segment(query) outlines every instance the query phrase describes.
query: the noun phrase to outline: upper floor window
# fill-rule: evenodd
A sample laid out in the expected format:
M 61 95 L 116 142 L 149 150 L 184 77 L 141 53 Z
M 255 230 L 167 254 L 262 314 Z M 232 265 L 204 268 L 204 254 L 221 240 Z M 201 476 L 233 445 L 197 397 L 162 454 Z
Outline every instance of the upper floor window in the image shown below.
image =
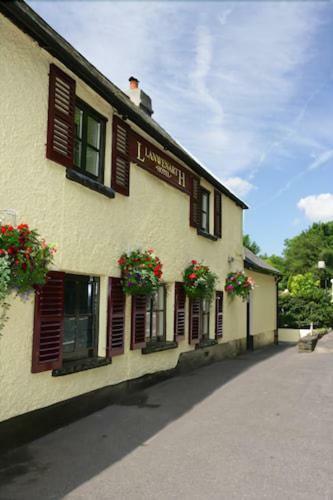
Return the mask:
M 158 292 L 148 299 L 147 303 L 146 316 L 146 342 L 154 341 L 158 341 L 165 340 L 166 336 L 166 290 L 164 285 L 161 285 L 158 290 Z
M 209 234 L 209 213 L 210 195 L 209 191 L 201 187 L 200 192 L 200 198 L 199 215 L 200 215 L 199 219 L 200 229 L 205 232 Z
M 104 171 L 105 127 L 106 120 L 84 102 L 77 98 L 75 109 L 75 132 L 74 155 L 74 166 L 82 171 L 87 175 L 103 183 Z

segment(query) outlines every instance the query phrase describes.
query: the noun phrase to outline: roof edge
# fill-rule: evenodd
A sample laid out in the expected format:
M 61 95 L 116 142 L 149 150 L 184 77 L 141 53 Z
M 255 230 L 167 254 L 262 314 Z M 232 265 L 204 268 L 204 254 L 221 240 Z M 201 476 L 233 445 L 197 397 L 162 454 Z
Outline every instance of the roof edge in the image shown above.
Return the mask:
M 242 209 L 249 208 L 246 204 L 230 191 L 180 147 L 178 147 L 149 123 L 150 117 L 146 119 L 128 103 L 126 95 L 100 72 L 83 56 L 49 25 L 30 7 L 22 0 L 0 2 L 0 12 L 16 25 L 20 29 L 30 36 L 45 50 L 60 61 L 115 108 L 124 118 L 129 119 L 187 165 L 195 172 L 207 180 L 215 187 L 232 200 Z

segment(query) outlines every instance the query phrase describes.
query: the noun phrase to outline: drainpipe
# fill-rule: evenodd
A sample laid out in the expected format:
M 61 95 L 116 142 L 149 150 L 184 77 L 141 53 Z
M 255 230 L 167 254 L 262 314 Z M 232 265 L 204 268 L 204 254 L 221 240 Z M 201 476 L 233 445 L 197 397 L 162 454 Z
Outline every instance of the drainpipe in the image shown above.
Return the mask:
M 279 318 L 279 293 L 278 286 L 279 282 L 282 278 L 283 277 L 277 276 L 275 277 L 276 291 L 276 328 L 274 334 L 274 344 L 277 345 L 278 345 L 278 336 Z

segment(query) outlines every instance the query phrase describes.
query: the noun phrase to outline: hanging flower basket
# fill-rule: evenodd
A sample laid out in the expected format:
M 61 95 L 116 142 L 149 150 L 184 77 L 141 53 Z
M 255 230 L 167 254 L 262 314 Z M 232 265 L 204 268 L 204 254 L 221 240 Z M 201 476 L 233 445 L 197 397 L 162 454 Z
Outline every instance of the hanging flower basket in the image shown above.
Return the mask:
M 225 286 L 225 290 L 229 296 L 233 298 L 236 296 L 238 296 L 245 300 L 247 299 L 252 289 L 254 288 L 255 284 L 253 279 L 245 275 L 243 271 L 239 271 L 237 272 L 232 272 L 227 275 Z
M 184 288 L 187 295 L 191 298 L 205 298 L 211 301 L 216 285 L 217 275 L 210 271 L 208 266 L 206 266 L 196 260 L 192 260 L 190 265 L 186 268 L 183 274 Z
M 160 285 L 162 276 L 162 265 L 158 257 L 155 256 L 152 249 L 149 249 L 145 251 L 136 250 L 127 254 L 123 254 L 118 261 L 121 270 L 122 280 L 122 286 L 125 293 L 132 295 L 150 295 L 156 292 Z
M 29 293 L 33 291 L 35 287 L 45 283 L 48 268 L 53 261 L 53 256 L 56 250 L 54 246 L 46 244 L 45 240 L 41 239 L 36 230 L 31 230 L 27 224 L 21 224 L 16 227 L 9 225 L 4 225 L 0 227 L 0 304 L 2 311 L 0 314 L 0 331 L 1 331 L 7 318 L 7 312 L 10 306 L 5 300 L 13 290 L 22 298 L 26 298 Z

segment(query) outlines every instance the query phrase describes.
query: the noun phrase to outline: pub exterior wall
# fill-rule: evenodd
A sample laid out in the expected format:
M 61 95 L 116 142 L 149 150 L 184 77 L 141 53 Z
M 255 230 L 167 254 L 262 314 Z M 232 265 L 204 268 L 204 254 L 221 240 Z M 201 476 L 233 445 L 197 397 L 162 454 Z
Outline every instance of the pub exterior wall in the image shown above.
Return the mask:
M 247 274 L 253 278 L 256 284 L 251 296 L 251 333 L 254 337 L 254 346 L 255 348 L 263 346 L 267 344 L 273 343 L 274 337 L 274 332 L 276 328 L 276 288 L 274 276 L 247 270 Z
M 164 264 L 164 279 L 168 286 L 167 307 L 167 339 L 173 339 L 173 316 L 174 282 L 181 280 L 182 272 L 191 259 L 203 260 L 219 277 L 218 289 L 223 290 L 225 276 L 229 271 L 243 269 L 242 232 L 242 210 L 229 198 L 222 196 L 222 239 L 215 242 L 199 236 L 189 225 L 189 197 L 136 165 L 131 165 L 130 197 L 118 195 L 112 200 L 66 179 L 64 167 L 46 159 L 45 150 L 48 104 L 48 75 L 50 63 L 54 62 L 77 81 L 77 95 L 107 118 L 105 162 L 105 184 L 110 186 L 111 172 L 111 155 L 112 107 L 5 18 L 0 16 L 0 62 L 3 70 L 0 82 L 0 114 L 3 125 L 0 130 L 2 183 L 0 189 L 1 208 L 14 208 L 18 213 L 18 222 L 24 221 L 37 228 L 47 241 L 55 243 L 58 247 L 54 269 L 74 273 L 101 276 L 99 322 L 99 354 L 105 356 L 107 309 L 107 276 L 119 276 L 117 261 L 122 252 L 137 248 L 153 247 Z M 130 350 L 130 320 L 131 298 L 126 299 L 126 325 L 125 354 L 113 358 L 111 365 L 60 377 L 52 377 L 51 372 L 31 374 L 32 334 L 34 307 L 32 297 L 26 304 L 13 297 L 10 318 L 0 339 L 0 376 L 1 392 L 0 421 L 109 385 L 150 373 L 175 367 L 181 353 L 194 350 L 188 343 L 188 333 L 177 349 L 146 355 Z M 239 298 L 233 301 L 226 297 L 224 309 L 224 336 L 219 342 L 224 343 L 244 338 L 246 329 L 245 320 L 245 306 Z M 210 335 L 214 338 L 214 304 L 211 310 Z M 203 179 L 202 185 L 211 191 L 213 204 L 213 187 Z M 235 259 L 231 266 L 227 263 L 229 255 Z

